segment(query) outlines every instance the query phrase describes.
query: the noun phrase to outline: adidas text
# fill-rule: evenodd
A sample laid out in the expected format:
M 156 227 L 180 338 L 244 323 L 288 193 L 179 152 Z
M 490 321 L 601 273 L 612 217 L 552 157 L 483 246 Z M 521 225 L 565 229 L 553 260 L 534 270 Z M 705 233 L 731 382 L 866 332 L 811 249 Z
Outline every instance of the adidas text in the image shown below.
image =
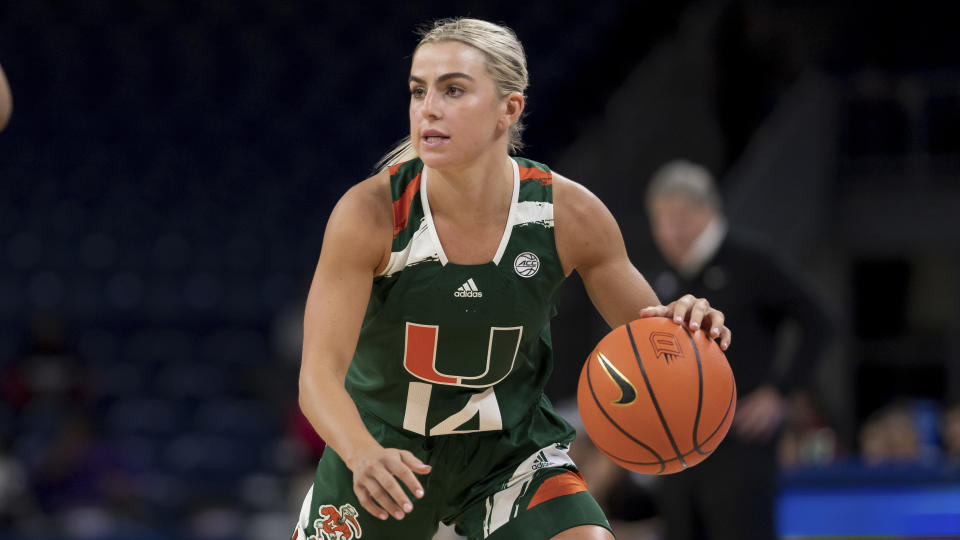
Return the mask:
M 482 297 L 482 292 L 478 288 L 472 278 L 470 278 L 454 292 L 454 297 L 465 298 L 478 298 Z
M 477 298 L 482 297 L 483 293 L 480 291 L 466 291 L 458 290 L 453 293 L 455 297 L 473 297 Z

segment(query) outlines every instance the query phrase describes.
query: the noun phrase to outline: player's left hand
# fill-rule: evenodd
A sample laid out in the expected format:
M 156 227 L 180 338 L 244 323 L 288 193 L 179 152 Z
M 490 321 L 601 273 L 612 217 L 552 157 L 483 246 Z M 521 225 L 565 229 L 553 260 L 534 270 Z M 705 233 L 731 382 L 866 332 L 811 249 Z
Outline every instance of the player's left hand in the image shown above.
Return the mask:
M 668 317 L 678 324 L 686 324 L 691 331 L 696 331 L 702 328 L 707 329 L 710 336 L 715 339 L 719 338 L 721 348 L 727 351 L 732 339 L 732 332 L 724 325 L 725 317 L 722 312 L 712 307 L 706 299 L 687 294 L 667 305 L 652 306 L 642 309 L 640 313 L 640 318 L 655 317 Z
M 775 433 L 783 418 L 784 412 L 784 401 L 777 389 L 769 385 L 762 385 L 739 400 L 733 422 L 734 429 L 745 439 L 759 441 L 766 441 Z

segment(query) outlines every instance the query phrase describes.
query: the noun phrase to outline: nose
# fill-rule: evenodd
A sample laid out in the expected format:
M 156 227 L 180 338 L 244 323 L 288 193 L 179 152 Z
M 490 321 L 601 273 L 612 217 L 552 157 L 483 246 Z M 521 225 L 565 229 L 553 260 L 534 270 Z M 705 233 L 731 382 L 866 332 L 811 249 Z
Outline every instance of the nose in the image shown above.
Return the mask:
M 430 88 L 425 95 L 421 109 L 421 113 L 425 119 L 436 119 L 441 117 L 442 113 L 441 109 L 440 96 L 438 96 L 437 92 Z

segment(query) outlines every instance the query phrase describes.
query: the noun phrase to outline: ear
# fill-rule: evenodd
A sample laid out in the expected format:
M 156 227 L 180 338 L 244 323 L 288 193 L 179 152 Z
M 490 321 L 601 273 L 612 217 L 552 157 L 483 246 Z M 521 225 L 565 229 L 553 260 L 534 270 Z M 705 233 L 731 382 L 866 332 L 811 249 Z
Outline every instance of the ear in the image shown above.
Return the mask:
M 498 128 L 505 130 L 518 121 L 525 107 L 525 100 L 522 94 L 518 92 L 512 92 L 503 99 L 501 109 L 501 114 L 498 120 Z

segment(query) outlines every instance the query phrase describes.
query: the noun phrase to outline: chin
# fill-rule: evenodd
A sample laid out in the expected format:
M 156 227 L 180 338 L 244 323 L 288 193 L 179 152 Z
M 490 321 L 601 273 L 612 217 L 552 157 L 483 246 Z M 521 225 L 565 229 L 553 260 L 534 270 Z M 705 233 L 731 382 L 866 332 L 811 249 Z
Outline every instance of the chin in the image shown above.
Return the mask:
M 418 150 L 417 154 L 426 166 L 432 169 L 441 169 L 454 167 L 463 161 L 463 160 L 444 152 L 430 152 L 422 153 Z

